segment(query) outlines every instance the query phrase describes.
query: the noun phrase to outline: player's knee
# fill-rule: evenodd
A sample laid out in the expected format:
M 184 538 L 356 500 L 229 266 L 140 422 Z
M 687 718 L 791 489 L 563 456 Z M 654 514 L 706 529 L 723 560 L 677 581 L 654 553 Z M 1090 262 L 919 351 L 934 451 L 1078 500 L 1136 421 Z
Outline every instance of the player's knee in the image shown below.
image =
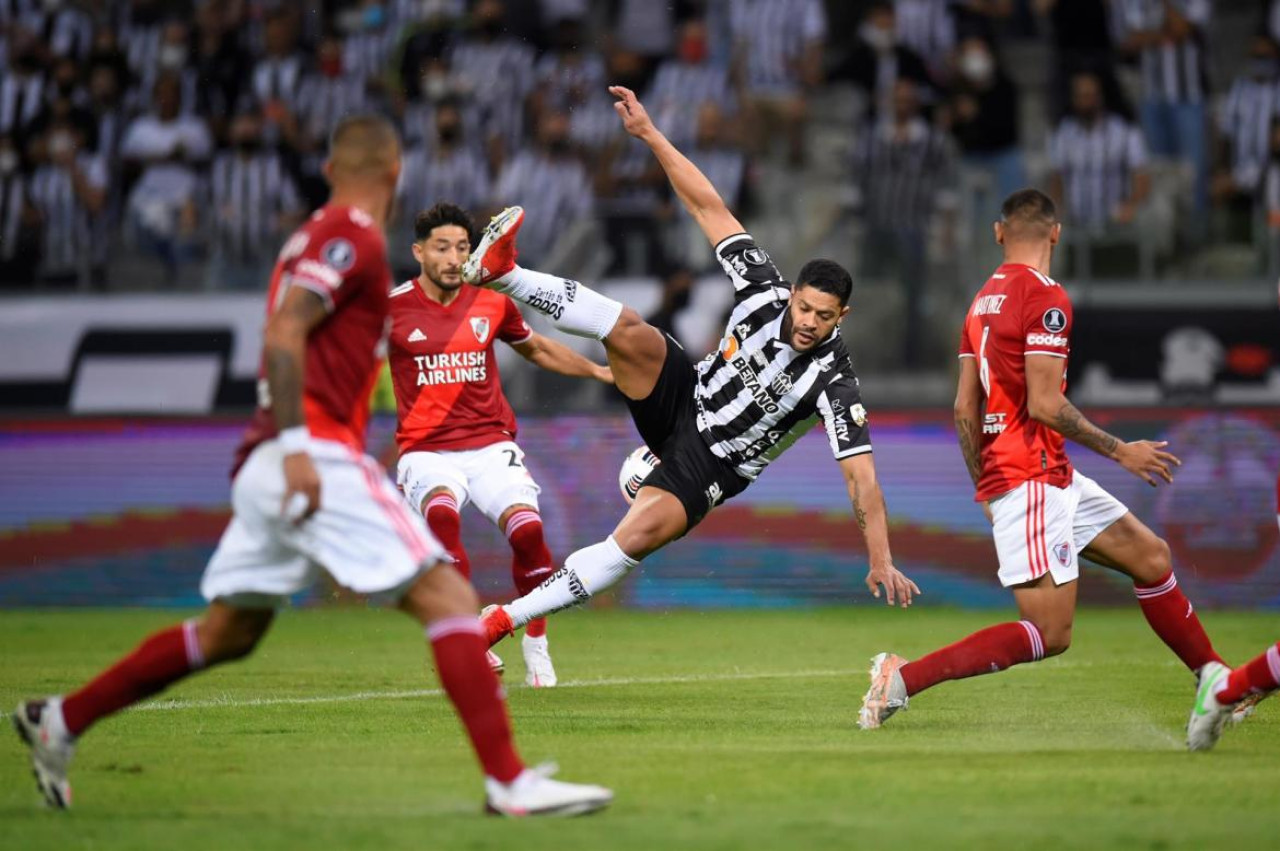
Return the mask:
M 1170 547 L 1164 539 L 1153 535 L 1152 543 L 1148 546 L 1145 561 L 1150 580 L 1154 581 L 1164 578 L 1172 569 L 1172 556 Z

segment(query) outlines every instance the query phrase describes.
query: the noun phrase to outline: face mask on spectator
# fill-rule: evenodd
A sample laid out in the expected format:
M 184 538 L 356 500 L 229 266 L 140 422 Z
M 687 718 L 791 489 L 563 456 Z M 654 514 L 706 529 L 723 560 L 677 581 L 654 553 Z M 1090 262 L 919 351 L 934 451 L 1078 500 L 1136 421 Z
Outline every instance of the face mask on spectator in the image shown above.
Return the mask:
M 570 149 L 569 139 L 561 137 L 552 139 L 547 144 L 547 148 L 549 153 L 554 156 L 562 156 L 568 153 Z
M 959 68 L 962 74 L 971 82 L 981 84 L 988 82 L 994 74 L 995 68 L 994 58 L 988 53 L 980 50 L 974 50 L 963 53 L 959 61 Z
M 0 150 L 0 174 L 9 175 L 16 171 L 19 163 L 19 159 L 17 153 L 11 149 Z
M 679 55 L 681 60 L 690 64 L 701 64 L 707 56 L 707 45 L 705 39 L 695 36 L 687 36 L 680 41 L 679 48 Z
M 451 90 L 449 75 L 441 72 L 428 72 L 422 76 L 420 82 L 422 91 L 429 100 L 436 101 L 441 99 L 450 94 Z
M 877 27 L 871 24 L 867 23 L 861 26 L 859 30 L 859 36 L 875 50 L 881 52 L 891 49 L 895 43 L 894 35 L 890 30 Z
M 235 140 L 235 146 L 237 150 L 243 153 L 251 153 L 257 151 L 260 147 L 260 143 L 259 139 L 252 137 L 243 137 Z
M 501 19 L 494 17 L 487 17 L 476 22 L 480 32 L 490 37 L 496 36 L 500 34 L 502 29 L 502 23 Z
M 381 5 L 366 6 L 363 13 L 363 23 L 365 28 L 373 30 L 379 29 L 383 27 L 386 19 L 385 10 Z
M 438 136 L 441 142 L 447 144 L 451 144 L 455 142 L 459 139 L 461 134 L 460 127 L 455 124 L 446 124 L 438 127 Z
M 157 61 L 161 68 L 172 70 L 184 68 L 188 57 L 187 47 L 179 45 L 168 44 L 161 47 L 157 55 Z
M 42 6 L 46 12 L 52 13 L 58 11 L 63 5 L 63 0 L 43 0 Z
M 54 157 L 62 156 L 71 152 L 74 148 L 74 140 L 69 132 L 63 131 L 56 131 L 50 134 L 48 145 L 48 150 L 50 155 Z
M 342 61 L 341 56 L 335 56 L 322 59 L 320 63 L 320 69 L 323 75 L 327 77 L 334 78 L 340 76 L 342 72 Z

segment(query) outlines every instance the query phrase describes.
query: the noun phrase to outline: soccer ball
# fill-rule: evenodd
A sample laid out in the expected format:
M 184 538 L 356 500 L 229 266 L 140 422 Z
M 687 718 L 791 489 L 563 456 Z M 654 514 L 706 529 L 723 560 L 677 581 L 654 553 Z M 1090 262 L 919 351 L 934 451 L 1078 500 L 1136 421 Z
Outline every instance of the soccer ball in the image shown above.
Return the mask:
M 624 499 L 628 505 L 632 504 L 639 490 L 648 476 L 660 462 L 657 456 L 646 446 L 642 445 L 629 454 L 622 466 L 619 473 L 619 487 Z

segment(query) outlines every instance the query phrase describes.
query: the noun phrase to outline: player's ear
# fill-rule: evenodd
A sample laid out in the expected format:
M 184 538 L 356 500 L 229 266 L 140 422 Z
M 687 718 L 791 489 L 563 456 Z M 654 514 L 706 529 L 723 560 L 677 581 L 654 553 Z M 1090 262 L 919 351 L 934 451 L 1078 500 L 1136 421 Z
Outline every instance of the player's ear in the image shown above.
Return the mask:
M 995 241 L 998 245 L 1004 245 L 1004 226 L 1002 222 L 997 221 L 993 223 L 993 233 Z
M 416 241 L 411 246 L 414 259 L 420 264 L 423 262 L 423 244 Z
M 1062 226 L 1060 222 L 1054 224 L 1051 229 L 1049 237 L 1050 239 L 1050 244 L 1056 246 L 1060 241 Z
M 847 316 L 851 309 L 850 305 L 846 304 L 842 308 L 838 317 L 837 322 L 838 323 L 841 321 Z

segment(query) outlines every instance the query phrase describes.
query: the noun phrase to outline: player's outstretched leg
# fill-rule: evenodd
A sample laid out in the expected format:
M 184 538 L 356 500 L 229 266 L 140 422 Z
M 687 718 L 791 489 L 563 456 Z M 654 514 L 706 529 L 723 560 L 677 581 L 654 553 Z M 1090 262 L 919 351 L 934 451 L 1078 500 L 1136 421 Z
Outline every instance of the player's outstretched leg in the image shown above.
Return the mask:
M 512 551 L 512 575 L 517 592 L 522 595 L 532 591 L 552 573 L 551 553 L 546 543 L 541 516 L 531 506 L 521 505 L 508 510 L 500 520 Z M 558 680 L 549 651 L 546 618 L 533 618 L 526 624 L 522 644 L 522 652 L 526 666 L 526 685 L 537 688 L 554 687 Z
M 470 283 L 488 287 L 504 293 L 547 316 L 557 328 L 567 333 L 598 339 L 604 344 L 616 387 L 627 399 L 642 400 L 649 396 L 657 381 L 667 355 L 667 338 L 659 330 L 645 322 L 636 312 L 580 283 L 520 267 L 516 263 L 516 235 L 523 220 L 523 210 L 512 206 L 492 219 L 479 243 L 463 266 L 462 275 Z
M 487 645 L 474 611 L 478 603 L 473 588 L 456 570 L 442 562 L 421 575 L 401 600 L 400 607 L 425 626 L 441 683 L 462 721 L 485 774 L 487 812 L 511 816 L 538 815 L 576 815 L 602 809 L 612 801 L 612 791 L 598 786 L 563 783 L 550 779 L 552 768 L 526 768 L 515 750 L 511 727 L 497 677 L 484 660 Z
M 78 737 L 99 720 L 158 693 L 196 671 L 248 655 L 268 629 L 274 612 L 269 609 L 239 609 L 214 601 L 203 617 L 172 626 L 148 636 L 136 649 L 80 689 L 68 695 L 21 702 L 16 709 L 12 720 L 20 737 L 31 749 L 31 760 L 39 788 L 50 807 L 67 808 L 71 803 L 71 787 L 66 775 Z
M 907 708 L 909 698 L 941 682 L 998 672 L 1014 665 L 1035 661 L 1064 652 L 1069 647 L 1076 593 L 1075 581 L 1056 585 L 1051 576 L 1045 575 L 1035 581 L 1014 587 L 1014 594 L 1023 619 L 986 628 L 911 662 L 893 654 L 881 653 L 873 659 L 870 687 L 860 708 L 858 726 L 865 730 L 877 728 L 898 710 Z
M 563 566 L 536 588 L 507 605 L 486 607 L 481 618 L 489 644 L 494 644 L 535 618 L 546 616 L 582 603 L 621 580 L 646 556 L 683 534 L 688 527 L 685 508 L 672 493 L 652 487 L 644 487 L 614 532 L 602 542 L 579 550 L 570 555 Z
M 521 207 L 509 207 L 491 220 L 479 242 L 461 269 L 463 278 L 470 283 L 497 290 L 547 316 L 558 329 L 570 334 L 602 340 L 609 334 L 623 309 L 622 304 L 599 294 L 577 282 L 516 266 L 516 238 L 525 215 Z

